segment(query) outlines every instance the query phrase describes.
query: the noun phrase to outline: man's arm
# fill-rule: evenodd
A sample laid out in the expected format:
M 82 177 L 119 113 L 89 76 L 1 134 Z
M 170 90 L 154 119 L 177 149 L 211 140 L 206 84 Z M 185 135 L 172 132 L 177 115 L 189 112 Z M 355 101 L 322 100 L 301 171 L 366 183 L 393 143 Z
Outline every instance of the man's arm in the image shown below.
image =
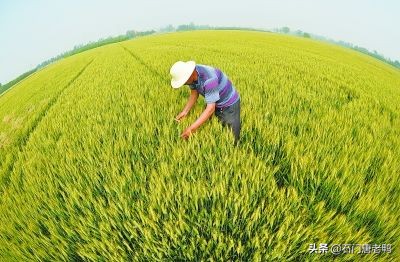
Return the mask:
M 198 98 L 199 94 L 197 90 L 193 89 L 192 88 L 190 96 L 187 103 L 182 111 L 188 113 L 196 102 Z
M 217 103 L 210 103 L 209 105 L 208 103 L 206 108 L 197 120 L 189 127 L 183 132 L 181 136 L 184 138 L 190 137 L 189 136 L 191 132 L 193 132 L 211 117 L 215 110 L 216 104 Z
M 176 116 L 175 120 L 179 122 L 181 119 L 185 117 L 196 102 L 199 95 L 198 91 L 193 89 L 191 90 L 191 94 L 189 98 L 187 103 L 181 113 L 180 113 Z

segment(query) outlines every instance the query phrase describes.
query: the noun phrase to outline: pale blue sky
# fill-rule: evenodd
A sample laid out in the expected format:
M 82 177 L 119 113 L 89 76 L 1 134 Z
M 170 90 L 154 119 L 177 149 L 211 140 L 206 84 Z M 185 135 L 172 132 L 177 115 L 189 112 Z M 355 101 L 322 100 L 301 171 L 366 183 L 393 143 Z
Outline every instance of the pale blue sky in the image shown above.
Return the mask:
M 400 60 L 400 1 L 394 0 L 303 0 L 264 0 L 228 1 L 205 0 L 201 1 L 169 0 L 153 0 L 139 1 L 117 0 L 108 1 L 98 0 L 79 1 L 75 0 L 0 0 L 0 83 L 4 84 L 48 59 L 72 48 L 76 45 L 112 35 L 124 34 L 128 29 L 143 30 L 156 29 L 171 24 L 175 26 L 192 22 L 196 24 L 208 24 L 214 26 L 239 26 L 271 29 L 284 26 L 349 42 L 377 51 L 390 58 Z

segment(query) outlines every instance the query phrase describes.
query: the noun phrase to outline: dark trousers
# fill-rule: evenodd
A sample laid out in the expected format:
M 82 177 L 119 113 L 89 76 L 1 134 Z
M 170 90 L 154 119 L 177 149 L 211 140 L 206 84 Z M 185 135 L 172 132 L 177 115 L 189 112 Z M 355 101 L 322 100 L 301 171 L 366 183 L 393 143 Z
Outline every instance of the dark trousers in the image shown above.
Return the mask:
M 222 109 L 216 108 L 215 110 L 215 114 L 222 123 L 223 126 L 228 126 L 232 131 L 234 135 L 235 139 L 234 144 L 238 145 L 240 134 L 241 125 L 240 116 L 240 98 L 239 100 L 230 106 Z

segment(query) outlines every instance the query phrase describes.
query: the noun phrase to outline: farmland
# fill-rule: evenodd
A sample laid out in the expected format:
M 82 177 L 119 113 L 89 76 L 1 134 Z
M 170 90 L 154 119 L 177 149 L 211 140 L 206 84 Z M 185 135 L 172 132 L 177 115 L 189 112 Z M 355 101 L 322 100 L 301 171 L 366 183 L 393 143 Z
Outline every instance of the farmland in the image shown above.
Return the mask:
M 308 39 L 269 33 L 238 31 L 196 31 L 149 36 L 96 48 L 64 59 L 35 73 L 0 96 L 0 261 L 43 260 L 136 261 L 195 260 L 271 260 L 331 260 L 333 254 L 309 254 L 309 244 L 392 244 L 392 251 L 378 254 L 339 254 L 339 260 L 386 261 L 400 257 L 400 180 L 400 71 L 375 59 L 348 49 Z M 184 107 L 189 94 L 188 86 L 175 90 L 170 87 L 169 67 L 177 60 L 189 60 L 218 67 L 228 75 L 240 93 L 242 125 L 240 147 L 232 147 L 233 136 L 213 117 L 186 141 L 178 136 L 201 114 L 205 104 L 201 97 L 186 119 L 178 123 L 173 119 Z

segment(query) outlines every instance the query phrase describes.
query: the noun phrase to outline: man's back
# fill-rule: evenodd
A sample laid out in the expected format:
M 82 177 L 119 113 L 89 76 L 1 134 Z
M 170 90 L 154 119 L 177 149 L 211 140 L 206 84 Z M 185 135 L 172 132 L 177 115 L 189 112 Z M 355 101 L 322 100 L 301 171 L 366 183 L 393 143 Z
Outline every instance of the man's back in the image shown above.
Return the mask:
M 197 64 L 195 68 L 198 74 L 198 78 L 197 83 L 191 84 L 189 85 L 191 89 L 196 89 L 199 93 L 205 97 L 206 103 L 211 103 L 215 102 L 217 108 L 222 108 L 227 107 L 233 104 L 238 101 L 240 97 L 237 91 L 232 83 L 225 74 L 220 69 L 212 67 L 207 65 Z

